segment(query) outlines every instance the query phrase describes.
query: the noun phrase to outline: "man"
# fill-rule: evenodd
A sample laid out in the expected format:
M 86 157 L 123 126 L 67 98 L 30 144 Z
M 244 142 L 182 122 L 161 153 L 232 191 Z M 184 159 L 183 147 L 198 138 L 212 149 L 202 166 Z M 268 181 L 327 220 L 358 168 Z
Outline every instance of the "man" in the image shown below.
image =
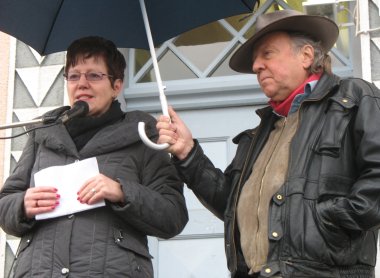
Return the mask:
M 236 155 L 224 173 L 215 168 L 174 110 L 170 109 L 171 123 L 166 116 L 161 116 L 157 125 L 160 134 L 159 143 L 169 143 L 174 163 L 182 178 L 207 208 L 225 222 L 225 246 L 228 265 L 233 278 L 252 277 L 373 277 L 376 258 L 377 230 L 380 224 L 380 94 L 377 88 L 361 79 L 351 78 L 343 80 L 331 73 L 330 58 L 327 54 L 338 37 L 338 27 L 334 22 L 324 17 L 306 15 L 288 9 L 263 15 L 258 18 L 254 35 L 236 51 L 230 61 L 232 69 L 245 73 L 256 73 L 261 89 L 270 98 L 269 106 L 256 111 L 261 118 L 261 124 L 254 129 L 243 132 L 233 140 L 238 146 Z

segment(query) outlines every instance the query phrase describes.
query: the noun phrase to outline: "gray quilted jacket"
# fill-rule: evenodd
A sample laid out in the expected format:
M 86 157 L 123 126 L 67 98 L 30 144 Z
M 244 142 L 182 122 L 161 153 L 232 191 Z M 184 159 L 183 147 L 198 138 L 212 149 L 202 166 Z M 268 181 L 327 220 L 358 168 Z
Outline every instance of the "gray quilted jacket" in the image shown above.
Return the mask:
M 142 278 L 153 277 L 151 258 L 147 245 L 147 235 L 163 238 L 170 238 L 180 233 L 189 219 L 183 195 L 183 185 L 170 162 L 167 152 L 151 150 L 142 143 L 137 132 L 137 125 L 140 120 L 146 122 L 148 136 L 156 137 L 155 119 L 145 113 L 136 111 L 126 113 L 123 119 L 98 131 L 78 153 L 76 147 L 66 129 L 62 124 L 30 132 L 27 144 L 17 165 L 5 183 L 0 193 L 0 226 L 5 232 L 22 238 L 18 252 L 14 270 L 14 277 L 125 277 Z M 102 174 L 119 181 L 125 196 L 125 201 L 123 206 L 106 202 L 106 206 L 71 215 L 40 221 L 25 219 L 23 201 L 26 189 L 34 184 L 33 174 L 40 170 L 50 166 L 72 163 L 90 157 L 96 157 Z

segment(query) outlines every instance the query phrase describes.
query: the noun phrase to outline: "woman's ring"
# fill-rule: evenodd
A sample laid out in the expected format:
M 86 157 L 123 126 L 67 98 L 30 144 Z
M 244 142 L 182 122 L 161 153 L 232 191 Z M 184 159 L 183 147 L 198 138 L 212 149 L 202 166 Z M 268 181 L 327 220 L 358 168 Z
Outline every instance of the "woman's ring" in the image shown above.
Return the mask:
M 97 194 L 95 193 L 97 192 L 95 188 L 92 188 L 91 191 L 93 194 Z

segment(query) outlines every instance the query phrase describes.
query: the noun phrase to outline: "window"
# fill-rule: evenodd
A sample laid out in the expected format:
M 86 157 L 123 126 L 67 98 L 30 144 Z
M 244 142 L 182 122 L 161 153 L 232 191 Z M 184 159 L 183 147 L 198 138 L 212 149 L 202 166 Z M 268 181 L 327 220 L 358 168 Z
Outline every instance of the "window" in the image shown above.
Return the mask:
M 258 87 L 255 79 L 250 75 L 239 74 L 230 69 L 228 65 L 229 59 L 236 49 L 251 36 L 258 15 L 280 9 L 294 9 L 308 13 L 327 16 L 334 20 L 340 26 L 340 37 L 331 53 L 334 72 L 343 76 L 352 76 L 352 49 L 349 44 L 354 35 L 353 13 L 355 1 L 330 1 L 310 0 L 304 1 L 290 0 L 286 1 L 278 0 L 262 0 L 259 9 L 251 14 L 239 15 L 211 23 L 182 34 L 164 43 L 155 49 L 162 79 L 171 95 L 176 95 L 180 87 L 186 86 L 188 94 L 193 90 L 197 91 L 202 90 L 206 91 L 211 87 L 216 89 L 226 85 L 223 81 L 228 80 L 228 85 L 235 90 L 246 86 Z M 153 70 L 153 66 L 149 51 L 136 49 L 130 49 L 128 53 L 129 63 L 126 91 L 126 98 L 130 100 L 142 97 L 141 92 L 147 93 L 149 97 L 157 95 L 156 77 Z

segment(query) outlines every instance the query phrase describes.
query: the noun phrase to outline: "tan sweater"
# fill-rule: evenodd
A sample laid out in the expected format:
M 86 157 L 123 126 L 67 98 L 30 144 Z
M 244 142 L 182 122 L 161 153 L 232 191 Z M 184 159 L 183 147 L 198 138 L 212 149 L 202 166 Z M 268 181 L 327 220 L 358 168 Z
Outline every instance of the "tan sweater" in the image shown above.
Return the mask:
M 269 202 L 272 197 L 279 189 L 285 181 L 288 165 L 290 143 L 295 133 L 298 122 L 298 113 L 293 113 L 286 118 L 282 118 L 278 120 L 265 145 L 253 167 L 252 174 L 244 185 L 238 201 L 237 214 L 238 225 L 241 237 L 241 245 L 244 257 L 247 264 L 250 269 L 250 273 L 259 272 L 266 263 L 269 242 L 268 239 L 268 218 Z

